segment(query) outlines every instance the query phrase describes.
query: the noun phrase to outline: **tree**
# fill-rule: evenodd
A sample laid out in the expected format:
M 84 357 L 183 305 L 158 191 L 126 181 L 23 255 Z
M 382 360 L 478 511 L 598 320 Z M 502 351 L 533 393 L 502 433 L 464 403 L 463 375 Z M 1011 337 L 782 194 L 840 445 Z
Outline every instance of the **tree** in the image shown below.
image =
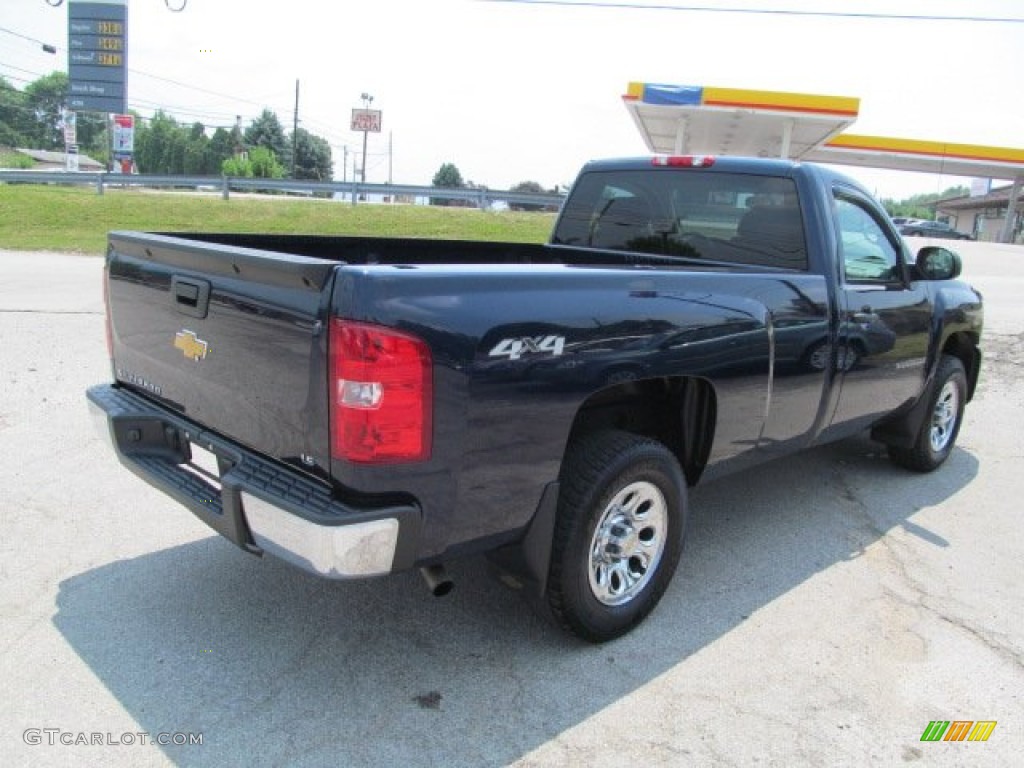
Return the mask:
M 539 183 L 534 181 L 523 181 L 510 188 L 509 192 L 515 192 L 525 194 L 542 194 L 546 192 Z M 520 211 L 539 211 L 545 209 L 545 204 L 541 203 L 511 203 L 509 206 L 511 210 Z
M 64 146 L 64 117 L 69 79 L 66 74 L 58 71 L 41 77 L 27 85 L 23 92 L 16 89 L 4 79 L 0 77 L 0 145 L 24 147 L 48 150 L 62 150 Z M 109 142 L 105 115 L 80 111 L 76 116 L 76 141 L 82 151 L 105 163 L 109 155 Z
M 61 149 L 65 146 L 62 131 L 63 115 L 68 89 L 68 77 L 66 73 L 55 71 L 28 84 L 25 90 L 27 104 L 33 117 L 29 132 L 29 136 L 35 148 L 48 150 Z
M 248 158 L 252 172 L 252 176 L 259 178 L 267 178 L 276 179 L 283 178 L 285 174 L 285 169 L 278 161 L 275 153 L 265 146 L 257 146 L 249 151 Z
M 333 179 L 333 164 L 330 146 L 326 140 L 302 128 L 298 128 L 294 135 L 295 152 L 294 165 L 294 179 L 310 179 L 320 181 L 329 181 Z
M 457 167 L 451 163 L 444 163 L 439 169 L 432 179 L 432 186 L 437 188 L 452 189 L 461 189 L 467 187 Z M 457 202 L 447 198 L 432 198 L 430 200 L 430 205 L 441 205 L 445 206 L 459 204 Z
M 174 175 L 184 174 L 187 139 L 186 129 L 178 125 L 177 130 L 171 132 L 163 148 L 161 159 L 162 173 Z
M 461 174 L 456 166 L 451 163 L 444 163 L 432 179 L 432 186 L 440 188 L 465 188 L 465 183 Z
M 106 115 L 89 112 L 77 112 L 76 117 L 76 142 L 88 154 L 97 160 L 106 163 L 111 153 L 111 143 L 108 128 L 108 119 Z M 61 146 L 63 146 L 63 138 L 61 138 Z
M 204 155 L 203 174 L 221 175 L 224 161 L 233 156 L 233 143 L 231 133 L 223 127 L 218 127 L 206 145 Z
M 136 132 L 135 143 L 135 162 L 141 174 L 179 174 L 183 173 L 186 139 L 186 132 L 175 119 L 159 109 L 145 126 Z
M 5 79 L 0 76 L 0 146 L 23 147 L 29 145 L 28 134 L 32 124 L 32 113 L 25 94 L 18 90 Z
M 287 148 L 285 134 L 279 119 L 273 111 L 265 108 L 259 116 L 253 120 L 245 131 L 243 137 L 246 145 L 250 148 L 259 146 L 268 148 L 278 158 L 284 158 Z
M 882 199 L 882 204 L 890 216 L 901 216 L 910 218 L 925 219 L 934 219 L 935 204 L 938 200 L 948 198 L 969 195 L 969 189 L 962 186 L 948 188 L 943 193 L 925 193 L 914 195 L 899 201 L 892 199 Z
M 200 175 L 208 173 L 206 163 L 207 148 L 209 140 L 205 132 L 205 127 L 197 120 L 192 126 L 185 144 L 184 153 L 183 171 L 185 175 Z
M 223 175 L 233 177 L 249 178 L 253 177 L 253 172 L 252 165 L 246 156 L 238 155 L 234 155 L 224 160 L 222 164 L 222 171 Z
M 112 156 L 112 152 L 110 134 L 103 116 L 78 114 L 76 119 L 77 125 L 77 137 L 80 150 L 109 169 Z
M 243 134 L 240 125 L 237 121 L 230 131 L 231 147 L 231 155 L 241 155 L 245 150 L 245 143 Z

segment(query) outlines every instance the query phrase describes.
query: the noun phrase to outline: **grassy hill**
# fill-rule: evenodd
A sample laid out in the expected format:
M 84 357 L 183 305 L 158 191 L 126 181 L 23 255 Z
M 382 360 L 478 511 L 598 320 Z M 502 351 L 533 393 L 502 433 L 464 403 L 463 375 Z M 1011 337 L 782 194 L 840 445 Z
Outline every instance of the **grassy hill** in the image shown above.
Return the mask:
M 0 184 L 0 250 L 49 250 L 99 254 L 104 253 L 106 233 L 111 230 L 332 234 L 349 235 L 439 238 L 520 242 L 545 242 L 554 221 L 554 214 L 480 211 L 476 209 L 423 206 L 359 204 L 353 207 L 350 202 L 233 195 L 226 201 L 217 193 L 206 194 L 106 188 L 102 196 L 92 188 Z

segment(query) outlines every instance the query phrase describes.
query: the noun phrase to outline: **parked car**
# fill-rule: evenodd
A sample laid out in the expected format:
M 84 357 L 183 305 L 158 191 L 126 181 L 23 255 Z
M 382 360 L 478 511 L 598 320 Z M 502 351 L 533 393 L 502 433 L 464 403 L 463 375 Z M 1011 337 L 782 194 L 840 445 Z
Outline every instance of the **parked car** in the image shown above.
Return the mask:
M 960 232 L 944 222 L 911 219 L 898 227 L 900 234 L 907 236 L 928 237 L 949 239 L 970 240 L 975 239 L 971 234 Z

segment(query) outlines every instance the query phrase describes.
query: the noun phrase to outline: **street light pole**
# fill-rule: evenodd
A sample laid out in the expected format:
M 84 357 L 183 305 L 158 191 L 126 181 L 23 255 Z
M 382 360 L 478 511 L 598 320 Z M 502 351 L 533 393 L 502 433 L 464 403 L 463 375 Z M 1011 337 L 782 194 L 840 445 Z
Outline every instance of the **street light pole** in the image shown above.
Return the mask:
M 366 166 L 368 127 L 364 125 L 364 130 L 362 158 L 361 183 L 365 184 L 366 180 Z M 360 95 L 363 102 L 364 109 L 368 110 L 372 104 L 374 97 L 365 92 Z

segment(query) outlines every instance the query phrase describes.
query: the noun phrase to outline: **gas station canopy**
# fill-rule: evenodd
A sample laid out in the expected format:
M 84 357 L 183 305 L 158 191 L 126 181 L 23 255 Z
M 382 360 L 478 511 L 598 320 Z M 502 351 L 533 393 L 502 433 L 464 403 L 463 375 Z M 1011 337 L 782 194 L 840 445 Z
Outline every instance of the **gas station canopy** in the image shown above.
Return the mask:
M 840 133 L 855 121 L 859 108 L 859 99 L 851 98 L 694 86 L 682 86 L 630 83 L 624 102 L 650 150 L 656 153 L 734 155 L 798 159 Z
M 670 85 L 633 82 L 622 100 L 651 152 L 666 154 L 701 154 L 783 158 L 894 170 L 925 172 L 996 179 L 1024 178 L 1024 150 L 1007 148 L 845 134 L 860 113 L 858 98 L 715 87 Z
M 810 161 L 867 167 L 994 179 L 1013 179 L 1024 175 L 1024 150 L 1008 148 L 855 135 L 843 133 L 809 152 L 804 158 Z

